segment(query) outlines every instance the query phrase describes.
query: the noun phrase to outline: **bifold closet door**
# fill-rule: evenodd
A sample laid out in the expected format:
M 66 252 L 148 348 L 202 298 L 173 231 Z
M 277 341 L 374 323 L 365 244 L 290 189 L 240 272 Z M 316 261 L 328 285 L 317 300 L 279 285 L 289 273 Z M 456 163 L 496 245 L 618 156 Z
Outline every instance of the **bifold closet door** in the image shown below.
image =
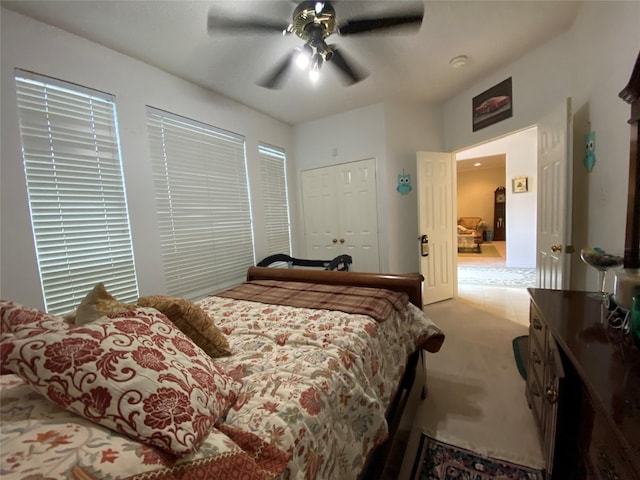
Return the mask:
M 380 268 L 379 259 L 375 159 L 361 161 L 331 166 L 302 172 L 303 209 L 305 225 L 305 236 L 307 257 L 317 259 L 329 259 L 341 254 L 350 254 L 353 258 L 352 269 L 356 271 L 378 272 Z

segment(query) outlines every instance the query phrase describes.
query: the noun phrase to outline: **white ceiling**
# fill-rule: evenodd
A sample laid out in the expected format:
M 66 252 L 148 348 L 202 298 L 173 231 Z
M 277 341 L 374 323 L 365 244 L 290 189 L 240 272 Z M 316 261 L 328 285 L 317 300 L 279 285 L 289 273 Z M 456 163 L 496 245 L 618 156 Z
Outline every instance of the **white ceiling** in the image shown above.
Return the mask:
M 342 37 L 334 34 L 327 43 L 336 43 L 349 59 L 368 70 L 370 76 L 361 82 L 345 88 L 333 68 L 323 68 L 320 82 L 313 86 L 302 72 L 295 71 L 280 90 L 269 90 L 255 84 L 274 64 L 303 41 L 294 36 L 284 37 L 278 34 L 207 33 L 207 16 L 210 9 L 220 15 L 242 15 L 288 22 L 297 2 L 265 0 L 205 1 L 111 0 L 71 1 L 67 0 L 11 1 L 2 0 L 2 6 L 58 27 L 160 68 L 182 78 L 217 92 L 287 123 L 294 124 L 388 100 L 439 102 L 447 99 L 504 65 L 568 29 L 575 18 L 580 2 L 529 0 L 494 1 L 474 0 L 424 1 L 424 22 L 419 31 L 412 34 L 383 34 Z M 407 0 L 369 1 L 335 0 L 333 4 L 339 23 L 350 18 L 395 12 L 415 3 Z M 448 62 L 456 55 L 467 55 L 471 62 L 461 69 L 452 69 Z
M 492 155 L 469 159 L 457 160 L 456 165 L 457 172 L 465 172 L 475 170 L 501 168 L 505 168 L 506 164 L 506 154 L 500 154 L 498 155 Z

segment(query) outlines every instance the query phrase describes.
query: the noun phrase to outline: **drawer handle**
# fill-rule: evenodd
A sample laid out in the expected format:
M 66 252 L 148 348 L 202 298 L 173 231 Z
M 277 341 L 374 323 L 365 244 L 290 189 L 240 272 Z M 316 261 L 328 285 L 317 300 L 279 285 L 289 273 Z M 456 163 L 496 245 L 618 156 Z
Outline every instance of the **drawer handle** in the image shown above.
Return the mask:
M 533 324 L 534 329 L 538 330 L 542 330 L 542 325 L 538 318 L 533 318 L 532 322 Z
M 546 387 L 545 392 L 548 401 L 553 404 L 557 401 L 558 397 L 558 393 L 555 387 L 551 384 Z
M 541 360 L 537 352 L 538 351 L 533 351 L 532 355 L 534 363 L 538 365 L 542 364 L 541 363 Z

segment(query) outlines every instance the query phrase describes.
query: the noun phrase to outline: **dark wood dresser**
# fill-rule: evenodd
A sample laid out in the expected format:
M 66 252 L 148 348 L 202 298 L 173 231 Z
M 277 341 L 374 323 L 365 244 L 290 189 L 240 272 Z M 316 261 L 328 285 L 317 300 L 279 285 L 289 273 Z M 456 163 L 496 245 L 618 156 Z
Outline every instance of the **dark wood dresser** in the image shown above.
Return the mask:
M 542 449 L 547 465 L 547 479 L 561 480 L 586 479 L 611 480 L 640 480 L 640 352 L 632 343 L 630 336 L 622 336 L 618 330 L 603 327 L 602 315 L 607 313 L 599 301 L 591 298 L 584 292 L 551 290 L 530 288 L 531 305 L 530 310 L 529 362 L 526 393 L 529 404 L 539 429 Z

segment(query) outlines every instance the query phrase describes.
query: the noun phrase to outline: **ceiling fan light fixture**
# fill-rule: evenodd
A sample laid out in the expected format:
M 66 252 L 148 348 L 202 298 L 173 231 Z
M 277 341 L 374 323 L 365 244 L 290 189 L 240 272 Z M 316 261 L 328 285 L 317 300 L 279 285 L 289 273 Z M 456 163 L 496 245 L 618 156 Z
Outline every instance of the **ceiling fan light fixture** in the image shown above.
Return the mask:
M 306 69 L 311 61 L 312 56 L 313 52 L 312 48 L 307 44 L 296 49 L 297 52 L 295 61 L 297 66 L 302 70 Z
M 316 53 L 313 58 L 312 66 L 309 72 L 309 76 L 310 80 L 314 83 L 318 81 L 320 74 L 320 69 L 322 65 L 323 61 L 322 54 Z
M 339 22 L 331 0 L 289 0 L 298 3 L 288 21 L 254 18 L 253 12 L 239 16 L 217 15 L 213 9 L 208 12 L 207 29 L 211 35 L 221 31 L 251 31 L 259 33 L 273 32 L 284 35 L 295 35 L 305 44 L 289 50 L 258 84 L 268 89 L 279 89 L 291 70 L 295 65 L 304 70 L 308 69 L 312 78 L 318 78 L 321 65 L 327 62 L 331 63 L 331 67 L 336 69 L 345 85 L 354 85 L 369 76 L 365 70 L 354 65 L 343 55 L 343 51 L 334 44 L 327 46 L 327 39 L 333 35 L 350 36 L 394 30 L 409 30 L 416 31 L 422 24 L 425 8 L 403 8 L 404 12 L 395 12 L 373 16 L 353 17 Z M 317 57 L 313 64 L 313 56 Z

